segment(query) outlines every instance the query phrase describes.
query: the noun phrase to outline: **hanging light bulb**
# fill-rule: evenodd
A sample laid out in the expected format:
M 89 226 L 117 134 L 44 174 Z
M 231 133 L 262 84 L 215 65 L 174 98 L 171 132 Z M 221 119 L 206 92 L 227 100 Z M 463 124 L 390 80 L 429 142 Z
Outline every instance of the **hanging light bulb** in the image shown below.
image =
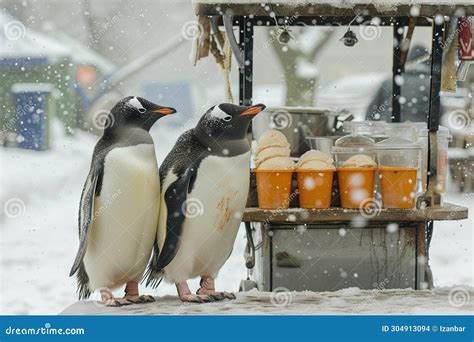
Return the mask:
M 340 40 L 343 41 L 344 45 L 350 47 L 354 46 L 358 41 L 358 40 L 355 33 L 354 33 L 349 27 L 347 31 L 344 35 Z
M 350 47 L 354 46 L 358 41 L 355 32 L 352 31 L 350 26 L 355 20 L 359 18 L 359 15 L 355 15 L 357 16 L 353 18 L 348 25 L 348 28 L 346 32 L 342 38 L 341 37 L 340 41 L 343 41 L 344 45 Z
M 291 37 L 291 36 L 288 29 L 285 27 L 280 34 L 278 38 L 279 42 L 282 44 L 286 44 L 290 41 Z

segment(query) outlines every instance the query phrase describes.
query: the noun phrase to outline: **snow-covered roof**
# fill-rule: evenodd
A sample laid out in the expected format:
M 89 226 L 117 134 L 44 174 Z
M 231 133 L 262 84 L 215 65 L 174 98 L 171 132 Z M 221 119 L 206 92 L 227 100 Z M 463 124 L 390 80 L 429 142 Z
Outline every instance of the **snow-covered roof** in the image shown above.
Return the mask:
M 71 50 L 63 46 L 57 42 L 39 33 L 29 29 L 22 23 L 6 13 L 4 10 L 0 14 L 0 58 L 46 58 L 53 60 L 57 58 L 69 56 L 72 54 Z
M 410 11 L 411 7 L 419 7 L 419 11 L 418 15 L 425 16 L 431 16 L 437 14 L 450 15 L 454 14 L 459 6 L 463 8 L 465 14 L 474 15 L 474 0 L 262 0 L 193 0 L 194 9 L 196 14 L 205 15 L 216 15 L 230 12 L 235 15 L 248 15 L 252 14 L 256 15 L 267 16 L 272 12 L 276 15 L 287 16 L 295 15 L 300 16 L 320 15 L 325 16 L 354 16 L 354 9 L 361 9 L 366 10 L 367 15 L 392 15 L 405 16 L 410 15 Z
M 50 92 L 53 90 L 53 86 L 51 84 L 45 83 L 14 83 L 11 89 L 13 93 L 38 92 L 36 93 Z
M 88 64 L 96 66 L 99 69 L 105 74 L 111 74 L 116 70 L 116 66 L 103 56 L 74 38 L 68 35 L 58 28 L 57 26 L 50 22 L 45 24 L 43 27 L 44 32 L 74 52 L 71 56 L 72 61 L 79 64 Z

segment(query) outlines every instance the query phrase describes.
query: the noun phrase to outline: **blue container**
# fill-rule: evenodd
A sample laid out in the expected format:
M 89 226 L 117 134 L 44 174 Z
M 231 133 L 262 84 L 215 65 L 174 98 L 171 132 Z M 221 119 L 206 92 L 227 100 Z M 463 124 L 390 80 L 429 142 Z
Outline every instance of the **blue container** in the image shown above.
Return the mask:
M 48 124 L 47 113 L 48 99 L 52 89 L 52 85 L 48 84 L 26 83 L 19 83 L 12 86 L 12 94 L 15 102 L 16 114 L 16 127 L 17 139 L 21 148 L 30 149 L 40 151 L 48 149 Z

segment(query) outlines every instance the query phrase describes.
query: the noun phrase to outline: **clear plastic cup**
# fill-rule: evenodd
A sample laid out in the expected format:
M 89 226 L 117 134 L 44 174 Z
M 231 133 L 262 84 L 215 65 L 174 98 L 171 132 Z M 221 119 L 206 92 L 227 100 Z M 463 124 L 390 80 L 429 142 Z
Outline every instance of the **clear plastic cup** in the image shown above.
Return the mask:
M 421 146 L 411 140 L 400 137 L 393 137 L 375 144 L 375 148 L 377 156 L 380 184 L 380 189 L 382 200 L 382 204 L 384 208 L 400 208 L 404 209 L 413 208 L 415 204 L 417 176 L 419 165 Z

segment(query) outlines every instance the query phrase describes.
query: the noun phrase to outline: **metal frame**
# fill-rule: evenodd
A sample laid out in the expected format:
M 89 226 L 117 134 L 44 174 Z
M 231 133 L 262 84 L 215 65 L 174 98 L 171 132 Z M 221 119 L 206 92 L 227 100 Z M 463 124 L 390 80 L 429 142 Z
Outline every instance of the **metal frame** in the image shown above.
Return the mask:
M 264 264 L 259 266 L 258 275 L 253 274 L 251 278 L 260 290 L 269 291 L 275 290 L 274 277 L 274 268 L 276 267 L 274 258 L 273 241 L 274 234 L 268 233 L 284 229 L 292 230 L 291 225 L 285 224 L 272 223 L 262 222 L 260 228 L 251 228 L 250 236 L 257 235 L 256 240 L 260 241 L 258 249 L 255 255 L 259 262 Z M 414 252 L 416 260 L 414 267 L 414 289 L 419 290 L 433 287 L 430 268 L 427 262 L 426 231 L 424 222 L 407 222 L 403 221 L 400 224 L 401 229 L 409 229 L 413 230 L 414 238 Z M 341 226 L 350 226 L 349 222 L 324 222 L 320 223 L 311 223 L 309 230 L 327 230 L 336 229 Z M 384 226 L 385 222 L 373 221 L 368 229 L 379 229 Z M 290 228 L 283 228 L 287 226 Z
M 239 27 L 239 44 L 244 61 L 243 67 L 239 71 L 239 105 L 252 105 L 253 83 L 253 58 L 254 26 L 275 26 L 280 23 L 289 26 L 316 26 L 327 25 L 338 26 L 351 24 L 358 25 L 357 21 L 353 22 L 354 17 L 323 17 L 319 16 L 289 17 L 278 17 L 273 18 L 262 16 L 255 16 L 251 18 L 246 16 L 233 17 L 233 23 Z M 430 97 L 429 113 L 427 123 L 429 131 L 427 191 L 418 199 L 417 207 L 423 202 L 429 206 L 441 205 L 441 195 L 436 191 L 437 177 L 437 156 L 438 152 L 437 139 L 437 134 L 440 118 L 440 96 L 441 76 L 443 49 L 443 30 L 444 24 L 437 24 L 433 17 L 431 22 L 423 18 L 417 19 L 416 26 L 432 26 L 432 43 L 431 66 Z M 410 17 L 382 17 L 381 26 L 393 25 L 393 37 L 394 41 L 392 69 L 392 122 L 401 122 L 401 110 L 399 100 L 401 92 L 401 85 L 396 83 L 396 77 L 402 73 L 402 63 L 400 59 L 401 47 L 403 40 L 403 32 L 399 30 L 409 25 Z M 427 221 L 416 225 L 416 288 L 420 289 L 426 286 L 425 273 L 431 274 L 428 263 L 428 253 L 430 238 L 433 232 L 433 221 Z M 432 280 L 428 278 L 428 286 L 433 287 Z
M 276 22 L 283 23 L 287 26 L 320 26 L 331 25 L 335 26 L 348 25 L 355 17 L 322 17 L 318 16 L 286 17 L 277 16 L 273 18 L 262 16 L 249 17 L 241 16 L 233 18 L 234 25 L 239 25 L 239 44 L 244 57 L 244 67 L 239 70 L 239 105 L 252 105 L 253 71 L 253 56 L 254 26 L 275 26 Z M 441 196 L 436 192 L 437 172 L 437 134 L 440 118 L 440 100 L 439 96 L 441 81 L 441 75 L 443 48 L 443 30 L 444 24 L 436 24 L 433 16 L 434 25 L 425 19 L 419 18 L 415 26 L 433 26 L 432 38 L 430 101 L 428 121 L 429 136 L 428 153 L 428 167 L 427 192 L 420 198 L 419 203 L 424 202 L 429 206 L 441 204 Z M 393 26 L 393 33 L 394 41 L 392 73 L 393 71 L 392 107 L 393 122 L 400 122 L 401 118 L 399 98 L 402 87 L 395 82 L 395 77 L 401 74 L 400 52 L 403 36 L 398 29 L 409 25 L 410 17 L 383 17 L 380 26 Z M 358 25 L 356 20 L 351 25 Z M 370 16 L 364 19 L 370 20 Z
M 396 81 L 398 76 L 400 76 L 402 72 L 401 60 L 400 60 L 402 40 L 403 40 L 403 32 L 399 31 L 404 29 L 403 28 L 399 21 L 396 21 L 393 26 L 393 52 L 392 75 L 392 102 L 391 100 L 392 108 L 392 122 L 401 122 L 401 106 L 399 101 L 401 93 L 401 86 Z

